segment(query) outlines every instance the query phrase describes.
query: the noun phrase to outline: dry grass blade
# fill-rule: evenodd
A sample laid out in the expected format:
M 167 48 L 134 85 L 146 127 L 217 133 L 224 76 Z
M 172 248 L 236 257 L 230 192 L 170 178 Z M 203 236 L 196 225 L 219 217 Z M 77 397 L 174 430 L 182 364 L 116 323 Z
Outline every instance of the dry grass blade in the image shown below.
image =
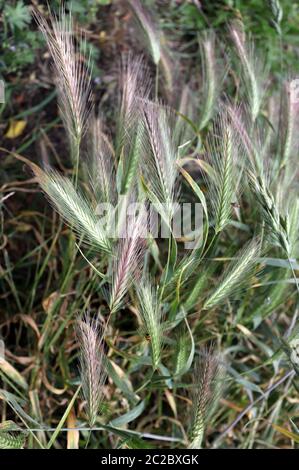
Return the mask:
M 103 386 L 105 382 L 107 373 L 105 367 L 105 355 L 103 345 L 103 331 L 99 323 L 96 319 L 91 319 L 90 315 L 86 313 L 83 317 L 78 319 L 76 329 L 78 340 L 80 347 L 80 372 L 82 383 L 82 389 L 86 405 L 89 422 L 91 428 L 95 423 L 100 410 L 100 406 L 103 396 Z

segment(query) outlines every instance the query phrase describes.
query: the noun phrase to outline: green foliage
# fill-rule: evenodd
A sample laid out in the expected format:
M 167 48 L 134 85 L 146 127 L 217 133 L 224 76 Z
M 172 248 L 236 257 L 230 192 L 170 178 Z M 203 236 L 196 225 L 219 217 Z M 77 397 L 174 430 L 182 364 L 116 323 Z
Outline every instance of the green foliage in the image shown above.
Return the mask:
M 0 11 L 2 15 L 3 28 L 0 33 L 1 50 L 0 74 L 9 74 L 14 73 L 20 75 L 23 70 L 33 65 L 36 60 L 36 51 L 44 46 L 40 33 L 36 30 L 36 26 L 32 18 L 31 10 L 28 5 L 24 4 L 23 0 L 13 0 L 9 2 L 0 0 Z M 96 21 L 96 16 L 101 6 L 109 6 L 110 0 L 89 0 L 77 2 L 72 0 L 68 5 L 76 19 L 82 24 L 86 24 Z M 99 57 L 99 51 L 91 42 L 87 42 L 86 46 L 91 58 L 93 65 L 92 71 L 94 76 L 99 75 L 100 71 L 96 64 Z M 51 2 L 51 8 L 58 14 L 61 2 L 54 2 Z
M 73 13 L 78 19 L 82 23 L 91 23 L 96 21 L 97 14 L 101 6 L 107 6 L 111 4 L 111 0 L 68 0 L 66 3 L 67 9 Z
M 33 63 L 35 59 L 35 54 L 34 50 L 39 47 L 40 41 L 37 33 L 30 30 L 29 26 L 31 23 L 31 14 L 28 6 L 24 5 L 23 0 L 19 0 L 11 3 L 5 2 L 1 2 L 0 7 L 2 11 L 3 29 L 0 34 L 0 38 L 2 43 L 2 50 L 1 73 L 16 73 L 22 70 L 22 68 L 27 66 Z
M 19 449 L 23 448 L 28 433 L 21 430 L 14 422 L 10 421 L 5 421 L 0 424 L 0 449 Z
M 8 24 L 13 33 L 17 29 L 22 29 L 26 27 L 31 21 L 31 16 L 28 7 L 24 5 L 23 0 L 17 0 L 14 6 L 7 3 L 5 4 L 3 12 L 4 19 Z

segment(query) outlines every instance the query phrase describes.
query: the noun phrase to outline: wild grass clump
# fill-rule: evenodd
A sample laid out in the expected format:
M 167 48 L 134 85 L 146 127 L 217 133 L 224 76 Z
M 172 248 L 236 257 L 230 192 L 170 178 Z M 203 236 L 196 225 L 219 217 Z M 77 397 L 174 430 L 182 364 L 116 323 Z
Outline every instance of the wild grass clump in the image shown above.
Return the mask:
M 18 233 L 19 222 L 15 220 L 3 246 L 4 262 L 1 271 L 14 306 L 12 325 L 8 319 L 8 339 L 16 322 L 20 344 L 28 338 L 27 351 L 7 352 L 5 361 L 0 362 L 0 372 L 5 381 L 0 397 L 19 424 L 7 425 L 6 411 L 2 413 L 4 424 L 0 429 L 0 447 L 27 447 L 71 447 L 146 447 L 151 439 L 156 447 L 200 448 L 205 447 L 295 447 L 298 437 L 293 418 L 296 413 L 295 382 L 298 354 L 298 229 L 299 223 L 298 172 L 293 163 L 298 153 L 296 109 L 291 95 L 285 95 L 287 87 L 270 80 L 252 42 L 246 37 L 242 23 L 233 22 L 224 38 L 210 29 L 192 44 L 188 68 L 179 43 L 179 53 L 172 52 L 167 39 L 140 1 L 131 0 L 126 7 L 133 11 L 146 46 L 143 57 L 133 51 L 117 58 L 119 77 L 108 76 L 113 84 L 97 108 L 89 70 L 91 59 L 80 45 L 83 37 L 63 10 L 57 18 L 49 13 L 49 22 L 41 12 L 34 13 L 50 53 L 61 114 L 68 144 L 59 149 L 56 164 L 51 157 L 47 166 L 37 154 L 37 163 L 21 155 L 13 154 L 32 169 L 34 178 L 27 183 L 42 190 L 59 216 L 49 210 L 26 212 L 25 217 L 34 217 L 34 224 L 23 227 L 24 232 L 32 230 L 40 245 L 21 257 L 14 266 L 5 244 Z M 181 203 L 201 204 L 201 225 L 178 233 L 175 228 Z M 20 294 L 24 276 L 15 283 L 15 273 L 20 263 L 33 280 L 30 293 Z M 200 78 L 194 78 L 197 62 L 201 66 Z M 155 220 L 149 218 L 149 208 L 154 209 Z M 272 121 L 271 108 L 279 118 Z

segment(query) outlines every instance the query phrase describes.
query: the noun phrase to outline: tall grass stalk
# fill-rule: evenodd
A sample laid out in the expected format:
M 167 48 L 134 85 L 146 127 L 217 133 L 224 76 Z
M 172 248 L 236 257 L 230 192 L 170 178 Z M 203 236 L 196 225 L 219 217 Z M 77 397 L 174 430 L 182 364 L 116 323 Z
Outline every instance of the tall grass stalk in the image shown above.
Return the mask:
M 202 445 L 204 434 L 210 418 L 217 405 L 223 389 L 225 373 L 224 361 L 222 356 L 211 348 L 201 348 L 195 367 L 194 374 L 194 394 L 193 399 L 192 422 L 189 435 L 189 448 L 194 449 L 200 449 Z
M 103 337 L 104 331 L 101 327 L 97 319 L 92 319 L 89 314 L 85 314 L 82 318 L 78 318 L 76 330 L 80 349 L 80 372 L 82 383 L 82 390 L 86 405 L 88 419 L 90 427 L 94 426 L 100 410 L 100 405 L 103 398 L 103 386 L 105 382 L 107 374 L 105 366 L 105 357 L 103 343 Z
M 71 154 L 75 168 L 75 183 L 78 177 L 80 151 L 80 147 L 87 123 L 91 107 L 91 76 L 88 70 L 89 64 L 78 58 L 81 52 L 76 44 L 73 34 L 73 24 L 71 16 L 66 14 L 64 9 L 62 8 L 58 18 L 50 12 L 50 23 L 49 25 L 43 15 L 34 9 L 34 15 L 47 43 L 48 48 L 52 58 L 56 85 L 59 93 L 61 113 L 68 135 L 71 148 Z M 78 42 L 83 45 L 82 35 Z

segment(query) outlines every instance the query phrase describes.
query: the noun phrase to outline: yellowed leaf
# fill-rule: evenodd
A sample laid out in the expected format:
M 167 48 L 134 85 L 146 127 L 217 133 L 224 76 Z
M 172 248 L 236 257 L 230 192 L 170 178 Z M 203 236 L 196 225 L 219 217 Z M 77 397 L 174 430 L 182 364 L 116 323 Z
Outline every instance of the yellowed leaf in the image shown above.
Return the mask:
M 239 324 L 236 325 L 239 330 L 246 336 L 248 337 L 252 337 L 252 334 L 250 330 L 243 325 Z
M 292 432 L 287 429 L 284 428 L 273 423 L 271 423 L 271 424 L 274 429 L 290 439 L 296 441 L 294 442 L 299 443 L 299 435 Z
M 23 132 L 27 124 L 27 122 L 23 120 L 13 120 L 11 121 L 10 122 L 9 127 L 5 135 L 6 138 L 13 139 L 19 137 Z
M 51 310 L 55 303 L 58 299 L 60 296 L 59 292 L 55 291 L 56 292 L 52 292 L 47 298 L 43 300 L 42 305 L 45 312 L 46 313 L 48 314 Z
M 166 397 L 169 404 L 173 412 L 175 417 L 177 417 L 177 409 L 175 400 L 172 393 L 168 390 L 166 388 L 165 393 Z
M 110 359 L 111 364 L 115 370 L 115 371 L 117 374 L 121 379 L 125 379 L 125 374 L 123 370 L 121 369 L 119 365 L 114 362 Z
M 67 449 L 78 449 L 79 447 L 79 431 L 75 429 L 69 429 L 67 432 Z M 70 428 L 75 428 L 76 426 L 76 415 L 74 409 L 75 408 L 72 408 L 68 416 L 67 421 L 67 427 Z
M 35 332 L 38 338 L 40 338 L 40 332 L 36 323 L 30 315 L 22 314 L 20 314 L 20 317 L 24 323 L 28 324 Z
M 28 389 L 28 384 L 24 378 L 10 363 L 4 359 L 0 359 L 0 369 L 5 375 L 24 389 Z
M 59 389 L 55 387 L 49 382 L 45 371 L 44 370 L 42 375 L 43 379 L 43 383 L 47 389 L 51 391 L 52 393 L 56 395 L 61 395 L 65 393 L 66 387 L 62 388 L 64 389 Z

